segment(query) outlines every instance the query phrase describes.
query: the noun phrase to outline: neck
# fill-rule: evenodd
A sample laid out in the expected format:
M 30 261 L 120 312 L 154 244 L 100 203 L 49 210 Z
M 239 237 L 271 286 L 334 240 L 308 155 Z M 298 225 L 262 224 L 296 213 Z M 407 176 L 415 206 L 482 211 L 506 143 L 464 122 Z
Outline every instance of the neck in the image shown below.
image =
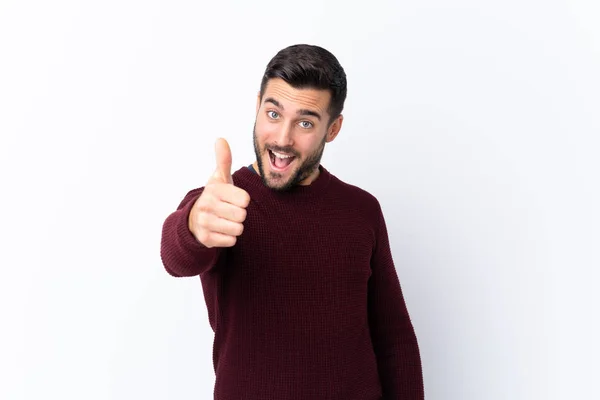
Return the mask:
M 304 186 L 309 185 L 316 180 L 320 173 L 320 171 L 318 167 L 308 176 L 308 177 L 299 183 L 299 185 L 303 185 Z

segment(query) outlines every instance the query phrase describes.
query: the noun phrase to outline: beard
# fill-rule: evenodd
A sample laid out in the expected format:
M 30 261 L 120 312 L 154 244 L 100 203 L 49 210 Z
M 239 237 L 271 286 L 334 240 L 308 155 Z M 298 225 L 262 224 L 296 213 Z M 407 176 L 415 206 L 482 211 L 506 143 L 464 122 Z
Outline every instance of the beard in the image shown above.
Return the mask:
M 256 158 L 259 169 L 259 173 L 264 185 L 271 189 L 282 192 L 287 191 L 294 187 L 307 178 L 319 167 L 326 142 L 327 135 L 325 135 L 318 148 L 303 160 L 293 148 L 284 148 L 275 146 L 271 147 L 264 146 L 261 151 L 256 134 L 256 122 L 253 129 L 253 141 Z M 290 173 L 288 180 L 283 182 L 278 185 L 274 183 L 273 179 L 280 179 L 283 175 L 279 173 L 271 171 L 268 177 L 265 173 L 262 154 L 266 153 L 269 158 L 268 149 L 295 155 L 295 161 L 300 162 L 296 169 Z

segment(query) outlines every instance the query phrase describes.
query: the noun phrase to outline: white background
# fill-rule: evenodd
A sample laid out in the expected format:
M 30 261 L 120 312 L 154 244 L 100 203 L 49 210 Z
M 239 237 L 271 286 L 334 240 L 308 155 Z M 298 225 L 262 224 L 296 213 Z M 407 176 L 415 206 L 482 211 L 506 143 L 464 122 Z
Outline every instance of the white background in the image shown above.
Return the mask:
M 190 189 L 203 185 L 214 169 L 213 144 L 220 135 L 230 140 L 235 170 L 253 161 L 252 130 L 256 97 L 264 67 L 279 49 L 295 43 L 319 44 L 333 52 L 344 66 L 349 80 L 344 126 L 338 138 L 326 147 L 323 163 L 338 178 L 364 188 L 379 198 L 387 221 L 394 258 L 421 348 L 427 400 L 600 399 L 599 305 L 600 103 L 600 13 L 597 1 L 370 1 L 366 4 L 312 1 L 297 2 L 103 1 L 0 1 L 0 172 L 1 176 L 0 399 L 204 399 L 213 398 L 212 334 L 198 278 L 173 279 L 164 271 L 159 255 L 162 222 Z

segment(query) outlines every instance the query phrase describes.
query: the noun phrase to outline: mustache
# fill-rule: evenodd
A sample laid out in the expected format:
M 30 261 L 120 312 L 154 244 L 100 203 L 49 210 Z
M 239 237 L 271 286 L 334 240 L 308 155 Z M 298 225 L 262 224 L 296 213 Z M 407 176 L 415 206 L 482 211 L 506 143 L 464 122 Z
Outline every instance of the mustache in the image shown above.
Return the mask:
M 291 154 L 296 157 L 298 157 L 299 156 L 297 152 L 294 149 L 290 148 L 275 146 L 266 146 L 265 144 L 265 149 L 281 153 L 290 154 Z

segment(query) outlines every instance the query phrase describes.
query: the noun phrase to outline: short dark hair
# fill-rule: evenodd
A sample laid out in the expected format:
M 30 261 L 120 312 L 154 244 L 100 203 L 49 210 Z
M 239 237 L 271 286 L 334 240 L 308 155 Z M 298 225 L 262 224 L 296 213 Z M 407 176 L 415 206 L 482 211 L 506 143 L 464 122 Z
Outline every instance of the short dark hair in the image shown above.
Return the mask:
M 279 51 L 268 64 L 262 79 L 260 90 L 261 101 L 268 81 L 273 78 L 280 78 L 295 88 L 308 88 L 329 90 L 331 95 L 328 111 L 331 117 L 329 123 L 336 119 L 342 112 L 347 93 L 346 73 L 334 55 L 326 49 L 314 45 L 296 44 Z

